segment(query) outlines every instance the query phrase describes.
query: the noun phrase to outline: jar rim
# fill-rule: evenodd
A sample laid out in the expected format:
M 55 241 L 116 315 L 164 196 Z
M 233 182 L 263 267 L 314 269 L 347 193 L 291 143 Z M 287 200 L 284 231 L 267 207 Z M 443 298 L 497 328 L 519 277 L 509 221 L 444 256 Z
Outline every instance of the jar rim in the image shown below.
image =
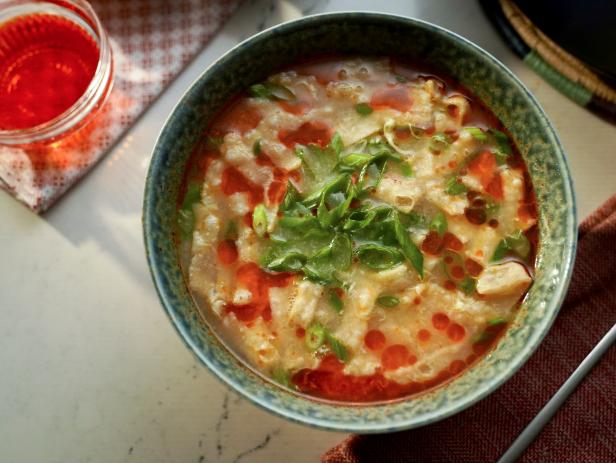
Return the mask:
M 74 23 L 83 28 L 97 40 L 99 50 L 98 63 L 92 79 L 83 93 L 71 106 L 50 120 L 34 126 L 20 129 L 0 130 L 0 145 L 22 145 L 45 141 L 52 141 L 70 130 L 79 128 L 86 118 L 98 110 L 105 101 L 110 92 L 113 79 L 113 60 L 111 47 L 105 30 L 91 5 L 86 0 L 51 0 L 31 2 L 17 1 L 13 0 L 6 3 L 0 8 L 0 21 L 4 14 L 11 19 L 36 14 L 48 14 L 60 16 Z

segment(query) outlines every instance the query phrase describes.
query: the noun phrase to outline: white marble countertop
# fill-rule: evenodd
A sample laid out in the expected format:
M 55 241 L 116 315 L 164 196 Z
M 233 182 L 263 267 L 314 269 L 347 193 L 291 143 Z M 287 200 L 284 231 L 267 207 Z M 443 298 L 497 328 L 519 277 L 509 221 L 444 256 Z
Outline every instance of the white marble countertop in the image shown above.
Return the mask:
M 93 172 L 68 193 L 51 211 L 39 218 L 4 193 L 0 193 L 0 461 L 7 463 L 37 462 L 56 463 L 83 462 L 312 462 L 345 435 L 318 431 L 287 422 L 262 411 L 224 388 L 187 350 L 160 307 L 146 266 L 141 233 L 141 209 L 144 180 L 155 138 L 180 95 L 208 64 L 241 40 L 263 28 L 305 14 L 339 10 L 375 10 L 422 18 L 458 32 L 491 52 L 513 70 L 535 94 L 557 128 L 569 156 L 577 189 L 580 217 L 584 217 L 616 191 L 616 163 L 613 159 L 616 129 L 568 100 L 529 70 L 509 51 L 488 23 L 476 3 L 463 0 L 410 1 L 306 0 L 247 1 L 220 33 Z

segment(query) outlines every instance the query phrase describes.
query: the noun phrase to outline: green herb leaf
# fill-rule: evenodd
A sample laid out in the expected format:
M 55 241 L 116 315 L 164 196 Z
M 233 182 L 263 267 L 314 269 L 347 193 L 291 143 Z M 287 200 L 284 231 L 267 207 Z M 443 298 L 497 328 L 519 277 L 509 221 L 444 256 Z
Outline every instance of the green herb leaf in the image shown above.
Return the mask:
M 438 152 L 446 150 L 450 146 L 450 141 L 449 137 L 442 133 L 440 133 L 432 136 L 430 140 L 429 147 L 432 151 Z
M 470 277 L 466 276 L 459 286 L 460 288 L 465 294 L 470 295 L 474 293 L 476 289 L 476 280 Z
M 238 232 L 236 223 L 232 220 L 228 222 L 224 235 L 225 240 L 232 240 L 234 241 L 238 239 Z
M 383 295 L 378 297 L 376 301 L 378 305 L 388 308 L 391 308 L 397 306 L 400 302 L 398 298 L 394 296 L 390 295 Z
M 487 141 L 488 137 L 486 133 L 484 131 L 477 127 L 465 127 L 464 130 L 469 133 L 478 141 L 483 143 Z
M 510 249 L 506 238 L 500 241 L 495 249 L 495 250 L 490 260 L 492 262 L 494 262 L 502 260 Z
M 351 266 L 352 256 L 352 242 L 348 235 L 343 233 L 337 233 L 331 243 L 331 252 L 333 268 L 337 271 L 342 271 L 346 270 Z
M 407 83 L 408 81 L 409 80 L 405 77 L 401 75 L 397 74 L 395 77 L 396 81 L 400 83 Z
M 507 237 L 509 248 L 519 256 L 525 259 L 529 256 L 531 250 L 531 246 L 529 241 L 525 234 L 521 230 L 517 230 L 517 231 Z
M 290 211 L 295 207 L 297 203 L 301 202 L 302 198 L 299 192 L 295 187 L 292 182 L 288 181 L 287 183 L 286 192 L 282 202 L 279 208 L 280 212 L 284 212 Z
M 391 268 L 399 264 L 403 261 L 404 257 L 396 248 L 390 246 L 386 246 L 375 244 L 366 244 L 358 247 L 355 252 L 362 264 L 374 270 L 381 271 Z
M 403 161 L 400 165 L 400 171 L 404 177 L 412 177 L 413 175 L 413 170 L 411 166 L 406 162 Z
M 327 337 L 326 329 L 322 325 L 318 324 L 314 324 L 309 327 L 306 331 L 305 343 L 310 350 L 315 350 L 322 346 L 325 342 Z
M 372 107 L 369 104 L 365 103 L 359 103 L 355 105 L 355 108 L 356 112 L 362 116 L 366 116 L 370 115 L 373 111 Z
M 307 260 L 306 256 L 298 252 L 290 252 L 280 257 L 273 260 L 265 266 L 270 270 L 278 272 L 300 272 Z
M 350 204 L 354 197 L 354 190 L 350 175 L 344 173 L 324 188 L 320 198 L 317 210 L 317 217 L 322 227 L 327 227 L 336 226 L 341 220 L 349 208 Z
M 496 161 L 498 165 L 505 165 L 509 156 L 501 151 L 500 149 L 493 149 L 492 152 L 495 157 Z
M 332 308 L 339 314 L 343 311 L 344 307 L 344 303 L 338 295 L 335 290 L 331 289 L 328 292 L 329 298 L 329 302 Z
M 448 228 L 447 220 L 445 216 L 442 212 L 438 212 L 431 221 L 429 225 L 429 229 L 437 232 L 440 236 L 444 235 Z
M 417 246 L 411 241 L 408 230 L 403 226 L 397 213 L 395 213 L 393 218 L 394 222 L 394 232 L 403 254 L 409 260 L 420 276 L 423 278 L 423 255 Z
M 192 182 L 188 184 L 187 188 L 182 205 L 182 209 L 192 209 L 193 204 L 200 201 L 201 193 L 201 185 L 196 182 Z
M 447 181 L 445 185 L 445 192 L 448 194 L 453 196 L 462 194 L 468 191 L 467 187 L 462 183 L 458 177 L 452 175 Z
M 340 165 L 345 168 L 349 168 L 349 170 L 353 171 L 362 167 L 368 163 L 374 160 L 374 156 L 370 154 L 366 153 L 351 153 L 340 160 Z
M 349 354 L 347 349 L 345 345 L 340 341 L 328 333 L 326 333 L 327 341 L 332 352 L 341 362 L 346 363 L 349 359 Z
M 183 239 L 191 238 L 195 223 L 195 218 L 193 210 L 193 205 L 200 201 L 201 193 L 201 185 L 196 182 L 192 182 L 187 185 L 187 188 L 181 208 L 178 212 L 177 220 L 178 228 L 180 229 Z
M 509 137 L 504 133 L 498 130 L 494 129 L 489 129 L 489 131 L 495 139 L 496 142 L 501 152 L 506 155 L 511 155 L 512 153 Z
M 179 209 L 177 219 L 178 226 L 181 232 L 184 239 L 187 239 L 191 237 L 193 231 L 195 219 L 193 211 L 189 209 Z
M 339 157 L 342 150 L 344 148 L 341 136 L 336 132 L 333 136 L 328 146 L 333 152 L 337 158 Z
M 259 237 L 263 237 L 267 231 L 268 223 L 267 215 L 265 206 L 262 204 L 258 204 L 255 208 L 253 212 L 253 228 L 255 232 Z
M 530 242 L 526 236 L 521 230 L 517 230 L 517 231 L 503 239 L 499 242 L 490 261 L 494 262 L 502 260 L 506 255 L 508 251 L 512 251 L 516 254 L 526 260 L 530 254 L 531 248 Z
M 295 94 L 288 88 L 282 85 L 267 81 L 266 82 L 255 84 L 250 87 L 250 92 L 251 96 L 261 98 L 272 100 L 279 100 L 290 101 L 295 99 Z
M 295 388 L 291 381 L 291 372 L 280 367 L 277 368 L 272 371 L 272 378 L 278 383 L 286 387 L 291 388 Z
M 494 326 L 503 324 L 507 323 L 507 320 L 501 317 L 497 317 L 487 321 L 487 324 L 490 326 Z
M 252 148 L 253 152 L 254 155 L 258 157 L 261 154 L 262 150 L 261 144 L 262 140 L 261 139 L 257 139 L 254 143 Z

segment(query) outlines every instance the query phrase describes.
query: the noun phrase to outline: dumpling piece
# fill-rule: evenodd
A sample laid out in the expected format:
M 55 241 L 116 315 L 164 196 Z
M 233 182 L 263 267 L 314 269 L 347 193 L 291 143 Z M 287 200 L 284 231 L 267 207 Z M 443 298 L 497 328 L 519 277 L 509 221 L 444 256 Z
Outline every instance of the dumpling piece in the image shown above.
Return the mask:
M 532 282 L 531 278 L 524 266 L 514 261 L 501 264 L 488 266 L 481 274 L 477 281 L 477 292 L 486 296 L 520 294 L 520 295 L 529 287 Z

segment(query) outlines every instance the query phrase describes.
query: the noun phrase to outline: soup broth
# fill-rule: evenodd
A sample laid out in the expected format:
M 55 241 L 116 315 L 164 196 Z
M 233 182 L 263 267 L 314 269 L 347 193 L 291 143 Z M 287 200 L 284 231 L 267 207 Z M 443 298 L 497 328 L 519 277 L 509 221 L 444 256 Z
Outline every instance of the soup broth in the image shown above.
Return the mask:
M 537 216 L 532 187 L 519 153 L 499 121 L 478 101 L 456 83 L 387 58 L 335 58 L 299 65 L 273 75 L 232 100 L 212 121 L 190 162 L 181 202 L 178 206 L 178 226 L 184 266 L 191 291 L 205 314 L 218 320 L 217 329 L 253 367 L 282 385 L 307 394 L 333 400 L 359 402 L 389 400 L 425 391 L 461 373 L 487 352 L 506 328 L 532 282 Z

